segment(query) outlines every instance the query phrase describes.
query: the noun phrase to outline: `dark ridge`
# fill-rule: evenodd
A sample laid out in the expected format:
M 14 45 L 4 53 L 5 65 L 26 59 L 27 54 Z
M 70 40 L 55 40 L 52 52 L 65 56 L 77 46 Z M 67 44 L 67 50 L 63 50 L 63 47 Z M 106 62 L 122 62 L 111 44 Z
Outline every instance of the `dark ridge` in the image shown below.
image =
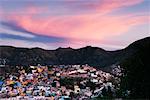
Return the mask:
M 98 67 L 98 68 L 103 67 L 107 67 L 112 65 L 113 64 L 118 64 L 136 53 L 143 48 L 150 44 L 150 37 L 148 37 L 134 42 L 124 49 L 113 51 L 107 51 L 101 48 L 88 46 L 78 49 L 73 49 L 69 47 L 67 48 L 59 48 L 55 50 L 45 50 L 37 47 L 35 48 L 24 48 L 8 46 L 0 46 L 0 56 L 1 62 L 0 62 L 2 65 L 5 59 L 7 65 L 33 65 L 40 64 L 44 65 L 49 64 L 66 64 L 64 65 L 71 64 L 87 64 Z

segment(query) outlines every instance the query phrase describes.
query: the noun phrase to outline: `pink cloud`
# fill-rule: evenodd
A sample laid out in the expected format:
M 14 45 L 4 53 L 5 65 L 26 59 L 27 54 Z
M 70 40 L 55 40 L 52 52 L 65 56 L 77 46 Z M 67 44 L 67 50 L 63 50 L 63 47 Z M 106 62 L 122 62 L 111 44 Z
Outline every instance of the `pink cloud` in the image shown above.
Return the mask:
M 117 8 L 130 6 L 142 3 L 144 0 L 127 0 L 129 1 L 125 0 L 102 0 L 99 5 L 97 5 L 94 7 L 104 10 L 110 10 L 117 9 Z
M 127 2 L 125 1 L 127 0 L 105 0 L 100 4 L 96 4 L 92 6 L 88 5 L 89 6 L 94 8 L 95 7 L 98 11 L 94 12 L 90 14 L 70 15 L 51 16 L 51 15 L 43 17 L 38 17 L 35 15 L 41 14 L 49 10 L 47 9 L 49 8 L 40 8 L 32 6 L 28 7 L 25 12 L 27 12 L 27 14 L 19 14 L 8 16 L 5 18 L 10 21 L 15 21 L 18 25 L 27 30 L 35 33 L 44 35 L 49 36 L 63 37 L 73 39 L 78 39 L 94 41 L 104 40 L 105 38 L 109 38 L 109 37 L 123 34 L 133 27 L 134 26 L 144 23 L 148 20 L 147 16 L 139 16 L 133 15 L 135 14 L 121 16 L 121 15 L 116 16 L 112 16 L 105 14 L 115 9 L 126 6 L 129 6 L 141 3 L 144 0 L 131 0 Z
M 28 7 L 24 9 L 26 11 L 23 13 L 28 14 L 29 14 L 33 16 L 34 15 L 40 14 L 44 12 L 42 11 L 47 12 L 48 12 L 48 7 L 37 7 L 33 5 L 29 5 Z
M 140 16 L 132 18 L 132 15 L 131 17 L 127 16 L 109 16 L 103 15 L 103 16 L 96 14 L 98 15 L 92 15 L 88 14 L 90 15 L 86 15 L 68 16 L 52 16 L 44 18 L 34 18 L 31 16 L 17 16 L 13 17 L 11 16 L 18 24 L 19 25 L 29 31 L 39 34 L 47 35 L 52 36 L 63 37 L 70 38 L 74 38 L 87 39 L 96 40 L 105 38 L 109 36 L 119 35 L 122 34 L 127 31 L 131 28 L 136 25 L 142 24 L 142 23 L 146 22 L 147 18 L 146 16 Z
M 101 14 L 105 14 L 114 11 L 112 10 L 116 10 L 120 8 L 127 7 L 139 4 L 143 2 L 145 0 L 96 0 L 98 1 L 89 2 L 88 4 L 88 1 L 83 3 L 82 1 L 82 4 L 78 4 L 77 6 L 82 8 L 83 9 L 87 9 L 94 10 L 101 13 Z M 70 7 L 75 7 L 72 5 L 76 5 L 74 4 L 74 0 L 71 0 L 65 4 L 70 5 L 72 6 Z

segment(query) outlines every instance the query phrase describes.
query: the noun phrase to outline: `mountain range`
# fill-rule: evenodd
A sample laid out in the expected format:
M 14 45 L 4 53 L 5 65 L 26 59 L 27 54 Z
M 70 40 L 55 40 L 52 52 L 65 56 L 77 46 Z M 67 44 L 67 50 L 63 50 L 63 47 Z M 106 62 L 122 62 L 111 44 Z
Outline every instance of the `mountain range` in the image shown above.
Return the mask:
M 135 55 L 138 51 L 147 47 L 150 48 L 150 37 L 146 37 L 146 38 L 136 41 L 131 44 L 127 47 L 123 49 L 114 51 L 107 51 L 101 48 L 88 46 L 79 49 L 65 48 L 59 48 L 55 50 L 46 50 L 39 48 L 21 48 L 9 46 L 0 46 L 0 63 L 2 64 L 4 63 L 8 65 L 25 65 L 23 66 L 31 65 L 35 65 L 39 64 L 44 65 L 48 65 L 57 64 L 55 65 L 62 64 L 66 64 L 64 65 L 73 64 L 88 64 L 92 66 L 101 67 L 105 67 L 110 66 L 114 64 L 118 64 L 122 62 L 126 59 L 130 57 Z

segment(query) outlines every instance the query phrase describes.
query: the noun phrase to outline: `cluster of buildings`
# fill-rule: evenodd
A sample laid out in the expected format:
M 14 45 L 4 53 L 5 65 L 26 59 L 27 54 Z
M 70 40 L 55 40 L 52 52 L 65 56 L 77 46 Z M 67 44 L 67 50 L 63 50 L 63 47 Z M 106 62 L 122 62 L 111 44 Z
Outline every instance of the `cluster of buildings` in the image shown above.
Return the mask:
M 115 83 L 113 79 L 115 78 L 114 76 L 109 73 L 104 72 L 100 70 L 98 70 L 90 66 L 86 65 L 57 65 L 43 66 L 39 65 L 37 66 L 29 66 L 28 68 L 20 67 L 17 66 L 17 71 L 14 73 L 6 73 L 6 75 L 0 78 L 0 98 L 17 98 L 22 99 L 20 98 L 26 99 L 31 98 L 34 100 L 38 99 L 53 100 L 67 100 L 65 99 L 73 100 L 77 100 L 77 99 L 81 100 L 94 98 L 99 97 L 101 98 L 105 96 L 113 96 L 115 92 Z

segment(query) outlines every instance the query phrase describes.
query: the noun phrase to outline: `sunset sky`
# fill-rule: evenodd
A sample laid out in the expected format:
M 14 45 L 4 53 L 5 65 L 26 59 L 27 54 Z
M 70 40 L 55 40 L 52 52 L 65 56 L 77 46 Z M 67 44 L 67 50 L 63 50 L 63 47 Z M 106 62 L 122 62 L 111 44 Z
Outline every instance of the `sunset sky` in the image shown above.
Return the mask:
M 0 0 L 0 45 L 7 45 L 19 47 L 38 47 L 46 49 L 55 49 L 59 47 L 66 47 L 79 48 L 87 46 L 101 47 L 107 50 L 113 50 L 120 49 L 124 48 L 134 41 L 146 37 L 150 36 L 150 0 Z

